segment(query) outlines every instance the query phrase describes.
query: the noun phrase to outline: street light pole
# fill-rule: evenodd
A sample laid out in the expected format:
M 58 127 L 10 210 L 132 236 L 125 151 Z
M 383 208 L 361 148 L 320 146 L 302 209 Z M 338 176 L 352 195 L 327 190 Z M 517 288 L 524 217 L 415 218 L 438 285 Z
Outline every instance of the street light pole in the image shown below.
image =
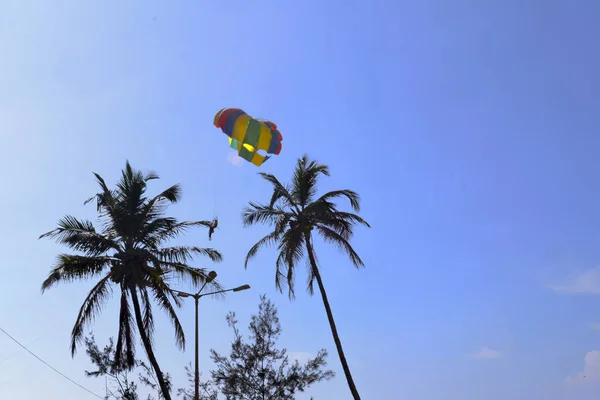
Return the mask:
M 190 297 L 194 298 L 195 302 L 195 400 L 199 400 L 199 299 L 205 296 L 214 295 L 232 291 L 236 292 L 250 289 L 250 285 L 246 284 L 235 288 L 223 290 L 202 294 L 201 293 L 205 286 L 217 277 L 217 273 L 214 271 L 210 271 L 206 280 L 202 287 L 196 294 L 192 294 L 175 290 L 177 292 L 178 296 L 183 298 Z
M 194 297 L 195 303 L 195 400 L 199 400 L 199 296 Z

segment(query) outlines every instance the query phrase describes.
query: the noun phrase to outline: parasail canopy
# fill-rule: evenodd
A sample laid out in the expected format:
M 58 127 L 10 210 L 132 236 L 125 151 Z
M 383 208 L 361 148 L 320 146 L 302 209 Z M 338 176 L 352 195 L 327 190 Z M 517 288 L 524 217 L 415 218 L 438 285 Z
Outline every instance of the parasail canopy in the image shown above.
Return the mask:
M 278 155 L 282 147 L 282 136 L 277 127 L 273 122 L 262 119 L 255 119 L 239 108 L 224 108 L 215 114 L 214 123 L 215 127 L 219 128 L 227 135 L 231 148 L 235 149 L 240 157 L 257 166 L 261 165 L 271 157 L 270 154 Z

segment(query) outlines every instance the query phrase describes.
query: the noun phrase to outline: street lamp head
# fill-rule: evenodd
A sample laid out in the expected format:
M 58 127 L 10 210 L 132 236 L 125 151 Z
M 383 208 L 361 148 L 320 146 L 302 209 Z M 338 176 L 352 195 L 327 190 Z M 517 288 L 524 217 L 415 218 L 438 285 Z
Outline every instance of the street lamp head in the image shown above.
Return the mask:
M 250 285 L 246 284 L 244 285 L 243 285 L 233 289 L 233 292 L 237 292 L 245 290 L 250 289 Z
M 186 298 L 191 296 L 187 293 L 181 292 L 177 292 L 177 294 L 179 297 Z
M 210 271 L 206 280 L 206 283 L 210 283 L 211 282 L 217 277 L 217 273 L 214 271 Z

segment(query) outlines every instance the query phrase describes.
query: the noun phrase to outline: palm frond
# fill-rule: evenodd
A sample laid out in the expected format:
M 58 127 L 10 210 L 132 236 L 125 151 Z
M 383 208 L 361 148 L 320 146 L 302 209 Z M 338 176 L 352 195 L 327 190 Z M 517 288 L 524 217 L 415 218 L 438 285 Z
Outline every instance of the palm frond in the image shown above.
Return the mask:
M 103 278 L 90 290 L 81 307 L 72 331 L 71 338 L 71 352 L 73 356 L 75 355 L 77 346 L 84 338 L 84 328 L 87 323 L 92 321 L 101 310 L 103 306 L 103 302 L 111 295 L 110 280 L 111 275 L 108 274 Z
M 341 236 L 346 240 L 350 240 L 354 234 L 353 229 L 353 224 L 347 220 L 336 218 L 322 218 L 314 225 L 322 225 L 327 227 L 333 230 Z
M 121 283 L 121 292 L 119 318 L 119 323 L 118 338 L 115 351 L 115 361 L 118 365 L 124 361 L 126 366 L 130 369 L 135 366 L 135 340 L 134 331 L 132 328 L 134 321 L 131 311 L 128 299 L 128 291 L 125 285 Z
M 149 182 L 147 181 L 160 179 L 159 175 L 155 172 L 154 171 L 150 171 L 144 175 L 144 181 Z
M 94 173 L 96 180 L 100 187 L 101 191 L 86 201 L 86 204 L 95 199 L 97 203 L 96 207 L 100 218 L 104 220 L 105 232 L 112 232 L 114 236 L 122 235 L 124 226 L 124 218 L 123 207 L 120 206 L 118 200 L 120 196 L 119 192 L 116 190 L 110 190 L 102 177 L 98 174 Z
M 157 242 L 154 244 L 158 245 L 162 239 L 160 239 L 162 235 L 168 236 L 171 232 L 171 230 L 176 230 L 179 222 L 175 217 L 161 217 L 155 216 L 142 227 L 141 228 L 137 236 L 137 240 L 147 244 Z
M 149 295 L 147 290 L 145 287 L 141 288 L 140 287 L 143 318 L 144 331 L 145 331 L 147 336 L 151 343 L 153 342 L 154 322 L 151 303 Z
M 141 241 L 149 232 L 153 232 L 157 228 L 164 226 L 165 221 L 162 217 L 166 209 L 166 203 L 174 203 L 180 200 L 181 193 L 181 189 L 178 184 L 170 187 L 146 202 L 140 209 L 138 217 L 137 228 L 139 234 L 136 239 Z M 167 221 L 176 223 L 175 218 L 167 218 Z
M 180 263 L 187 263 L 192 260 L 193 260 L 195 255 L 205 256 L 216 262 L 222 261 L 222 256 L 220 252 L 211 248 L 202 248 L 194 246 L 176 246 L 159 249 L 156 254 L 161 261 L 166 261 Z
M 295 292 L 294 283 L 292 280 L 291 286 L 287 279 L 289 266 L 285 263 L 285 259 L 284 254 L 280 252 L 276 260 L 275 265 L 275 282 L 276 290 L 283 294 L 283 290 L 286 286 L 288 289 L 288 295 L 290 299 L 295 298 Z
M 95 199 L 97 200 L 97 210 L 101 211 L 102 208 L 107 207 L 113 207 L 115 203 L 114 196 L 116 192 L 109 189 L 104 179 L 97 173 L 93 173 L 96 178 L 96 180 L 100 187 L 102 191 L 99 193 L 89 198 L 84 204 L 88 203 Z
M 267 235 L 261 239 L 251 248 L 247 254 L 245 261 L 245 268 L 247 268 L 249 262 L 258 252 L 262 247 L 276 244 L 280 236 L 279 232 L 274 231 Z
M 341 220 L 346 221 L 352 224 L 353 228 L 356 224 L 360 224 L 370 228 L 371 227 L 369 223 L 361 217 L 353 213 L 351 213 L 340 211 L 336 211 L 335 215 L 334 216 L 335 218 Z
M 281 237 L 278 245 L 279 255 L 276 262 L 277 270 L 280 271 L 285 268 L 287 270 L 286 277 L 286 285 L 287 283 L 290 298 L 294 298 L 294 278 L 296 265 L 304 258 L 305 254 L 303 243 L 302 229 L 288 229 Z M 281 288 L 281 284 L 278 284 L 277 288 Z
M 213 221 L 187 221 L 179 222 L 173 218 L 162 218 L 154 221 L 144 232 L 144 243 L 150 246 L 156 246 L 170 239 L 177 237 L 186 232 L 189 228 L 201 226 L 206 227 L 210 227 Z
M 141 213 L 147 201 L 145 194 L 147 188 L 147 184 L 144 178 L 144 174 L 139 170 L 134 170 L 128 161 L 124 170 L 123 168 L 121 178 L 117 184 L 118 199 L 117 204 L 117 208 L 123 211 L 122 215 L 125 217 L 126 223 L 121 227 L 125 229 L 123 232 L 126 236 L 130 237 L 134 236 L 134 232 L 138 231 L 141 220 Z
M 299 158 L 292 178 L 292 196 L 302 209 L 305 207 L 313 200 L 317 190 L 318 176 L 322 174 L 329 177 L 329 170 L 328 166 L 320 164 L 315 161 L 309 161 L 308 156 L 304 155 L 303 157 Z
M 322 225 L 332 229 L 346 240 L 350 240 L 354 234 L 354 228 L 356 224 L 361 224 L 368 227 L 371 227 L 366 221 L 357 215 L 351 213 L 341 212 L 338 211 L 330 214 L 321 214 L 316 220 L 315 225 Z
M 318 220 L 317 225 L 322 225 L 332 229 L 346 240 L 350 240 L 354 234 L 354 228 L 356 224 L 361 224 L 367 227 L 371 226 L 363 219 L 357 215 L 351 213 L 337 212 L 334 215 L 322 217 Z
M 273 245 L 277 244 L 281 237 L 285 232 L 288 228 L 290 222 L 294 216 L 292 213 L 282 213 L 278 218 L 275 223 L 274 231 L 264 237 L 255 244 L 249 251 L 246 257 L 245 264 L 245 268 L 247 268 L 249 262 L 257 253 L 261 248 L 266 246 Z
M 370 226 L 364 219 L 357 215 L 352 213 L 344 212 L 338 210 L 335 204 L 326 200 L 321 200 L 311 203 L 304 211 L 304 215 L 311 220 L 313 225 L 320 224 L 327 226 L 333 229 L 347 240 L 349 240 L 353 235 L 353 230 L 356 224 L 361 224 L 370 227 Z
M 285 201 L 285 205 L 293 209 L 297 212 L 300 212 L 300 210 L 288 188 L 279 181 L 274 175 L 262 172 L 259 172 L 259 175 L 272 184 L 273 188 L 273 193 L 269 205 L 270 207 L 274 207 L 278 201 L 282 199 Z
M 354 265 L 358 268 L 365 266 L 362 260 L 355 251 L 347 240 L 333 230 L 319 224 L 316 228 L 326 242 L 334 244 L 339 248 L 346 253 Z
M 348 189 L 341 190 L 336 190 L 328 192 L 323 195 L 317 199 L 314 203 L 319 203 L 323 201 L 330 201 L 340 197 L 344 197 L 348 199 L 354 211 L 359 212 L 360 210 L 360 197 L 358 193 Z
M 242 215 L 242 221 L 244 226 L 250 226 L 257 223 L 265 224 L 274 223 L 282 216 L 292 214 L 279 207 L 268 206 L 253 202 L 249 202 L 249 206 L 244 208 Z
M 170 274 L 172 275 L 173 267 L 167 262 L 162 262 L 157 258 L 151 255 L 151 263 L 154 267 L 145 268 L 145 274 L 143 280 L 137 283 L 140 290 L 143 288 L 156 287 L 171 294 L 178 306 L 182 305 L 179 300 L 175 295 L 167 282 Z
M 179 201 L 181 197 L 182 191 L 180 184 L 175 184 L 157 195 L 152 199 L 150 201 L 155 203 L 160 201 L 165 200 L 171 203 L 175 203 Z
M 314 295 L 314 282 L 316 278 L 315 272 L 313 269 L 313 267 L 309 257 L 307 257 L 306 260 L 307 274 L 307 278 L 306 282 L 307 286 L 307 290 L 310 295 Z M 313 251 L 313 258 L 317 267 L 318 269 L 319 267 L 319 263 L 316 252 Z
M 47 277 L 42 284 L 41 288 L 42 294 L 51 287 L 61 282 L 71 282 L 75 280 L 88 279 L 100 274 L 112 263 L 112 258 L 108 257 L 94 257 L 74 255 L 64 254 L 60 254 L 57 258 L 57 262 Z
M 173 275 L 179 277 L 183 281 L 188 281 L 192 283 L 195 287 L 204 284 L 208 278 L 208 271 L 204 268 L 195 268 L 185 264 L 175 262 L 159 261 L 159 264 L 167 269 L 167 274 L 171 276 Z M 212 285 L 217 285 L 213 280 Z
M 168 297 L 163 288 L 154 286 L 149 286 L 153 294 L 155 299 L 160 307 L 166 312 L 170 319 L 175 331 L 175 337 L 176 343 L 179 348 L 183 350 L 185 349 L 185 334 L 180 322 L 174 309 Z
M 102 254 L 111 249 L 119 251 L 120 247 L 113 239 L 97 232 L 92 222 L 85 220 L 79 220 L 71 215 L 67 215 L 58 221 L 58 228 L 43 234 L 38 238 L 44 238 L 48 237 L 54 239 L 58 242 L 66 245 L 74 250 L 83 252 L 89 255 L 97 255 Z

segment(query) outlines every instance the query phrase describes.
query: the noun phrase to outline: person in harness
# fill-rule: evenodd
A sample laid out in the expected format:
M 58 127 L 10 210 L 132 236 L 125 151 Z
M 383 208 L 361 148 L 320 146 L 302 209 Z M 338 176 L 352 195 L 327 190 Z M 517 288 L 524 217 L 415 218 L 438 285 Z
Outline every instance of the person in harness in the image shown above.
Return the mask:
M 209 237 L 209 241 L 213 240 L 212 239 L 212 236 L 215 230 L 218 226 L 218 218 L 215 218 L 209 225 L 209 231 L 208 235 Z

